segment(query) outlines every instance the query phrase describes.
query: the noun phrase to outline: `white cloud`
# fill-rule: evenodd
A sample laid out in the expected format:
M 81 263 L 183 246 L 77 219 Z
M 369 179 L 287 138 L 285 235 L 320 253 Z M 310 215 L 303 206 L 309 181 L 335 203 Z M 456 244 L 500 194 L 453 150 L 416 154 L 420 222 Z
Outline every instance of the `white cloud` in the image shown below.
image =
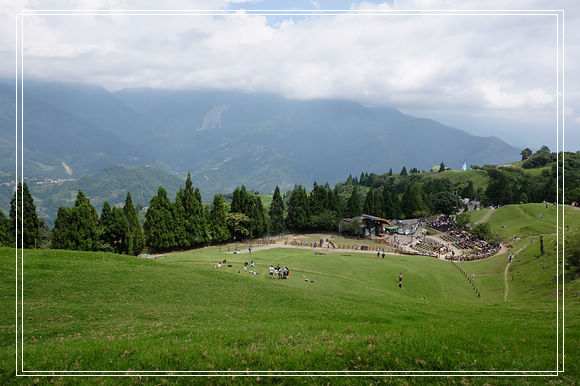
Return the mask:
M 40 77 L 96 82 L 112 89 L 127 87 L 204 88 L 236 88 L 254 91 L 278 92 L 293 98 L 337 97 L 358 100 L 367 104 L 390 104 L 407 111 L 435 111 L 451 114 L 459 110 L 472 116 L 490 115 L 494 118 L 523 116 L 533 108 L 535 118 L 542 112 L 543 119 L 536 119 L 533 123 L 551 128 L 556 95 L 556 73 L 555 24 L 553 16 L 406 16 L 331 16 L 285 17 L 276 23 L 269 23 L 267 16 L 239 15 L 227 16 L 27 16 L 25 26 L 26 72 Z M 396 9 L 568 9 L 566 24 L 566 85 L 568 90 L 577 89 L 577 43 L 580 39 L 577 26 L 576 6 L 573 2 L 521 1 L 395 1 L 391 4 L 353 3 L 352 8 L 369 11 Z M 20 3 L 25 8 L 152 9 L 160 7 L 158 2 L 114 1 L 33 1 Z M 0 57 L 9 59 L 0 68 L 1 74 L 10 75 L 14 70 L 14 12 L 21 7 L 10 3 L 2 6 L 0 31 L 6 38 L 0 39 Z M 226 9 L 230 2 L 217 1 L 193 3 L 183 0 L 163 4 L 165 9 Z M 579 104 L 580 96 L 567 95 L 567 104 Z M 272 9 L 272 4 L 263 3 L 265 9 Z M 522 127 L 530 125 L 522 120 Z

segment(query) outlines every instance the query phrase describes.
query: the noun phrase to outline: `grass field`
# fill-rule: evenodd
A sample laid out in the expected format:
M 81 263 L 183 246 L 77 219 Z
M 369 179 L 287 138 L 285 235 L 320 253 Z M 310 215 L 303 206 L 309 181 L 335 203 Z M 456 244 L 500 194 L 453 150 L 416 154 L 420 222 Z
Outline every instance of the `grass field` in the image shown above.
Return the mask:
M 554 235 L 544 236 L 547 253 L 537 259 L 538 252 L 522 232 L 528 220 L 535 217 L 535 206 L 501 208 L 489 218 L 495 228 L 514 217 L 513 210 L 521 210 L 521 223 L 509 222 L 522 236 L 512 251 L 528 244 L 515 258 L 507 272 L 509 291 L 506 299 L 506 255 L 458 265 L 467 275 L 476 274 L 474 284 L 481 294 L 480 298 L 456 264 L 420 256 L 388 256 L 378 261 L 372 251 L 368 254 L 341 252 L 317 255 L 311 249 L 285 248 L 255 250 L 252 256 L 220 252 L 219 247 L 169 254 L 159 262 L 103 253 L 48 250 L 25 250 L 23 303 L 24 369 L 39 371 L 108 371 L 222 371 L 305 370 L 368 371 L 477 371 L 496 370 L 551 371 L 556 370 L 557 308 L 556 276 L 562 273 L 556 261 Z M 56 383 L 61 384 L 131 384 L 248 383 L 368 384 L 373 382 L 499 384 L 577 383 L 580 377 L 579 281 L 566 281 L 566 372 L 557 377 L 525 378 L 521 377 L 371 378 L 247 377 L 178 378 L 168 377 L 50 377 L 14 378 L 15 327 L 15 250 L 0 249 L 1 298 L 0 331 L 0 384 Z M 289 280 L 270 280 L 267 268 L 271 263 L 291 267 Z M 254 260 L 258 276 L 243 272 L 242 262 Z M 232 267 L 213 269 L 214 263 L 225 258 Z M 404 273 L 404 291 L 397 286 L 398 272 Z M 577 211 L 566 222 L 577 224 Z M 541 223 L 530 229 L 545 231 Z

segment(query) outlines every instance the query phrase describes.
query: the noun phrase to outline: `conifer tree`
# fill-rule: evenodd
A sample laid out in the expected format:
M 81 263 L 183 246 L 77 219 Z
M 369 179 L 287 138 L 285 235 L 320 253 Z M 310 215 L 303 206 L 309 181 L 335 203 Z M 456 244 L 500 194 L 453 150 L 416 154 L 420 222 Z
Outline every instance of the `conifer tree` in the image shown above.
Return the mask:
M 420 215 L 423 209 L 422 197 L 421 196 L 419 186 L 418 184 L 409 184 L 405 192 L 402 197 L 401 202 L 401 208 L 402 212 L 406 218 L 412 218 L 416 217 Z
M 445 166 L 443 162 L 443 160 L 440 165 L 440 167 L 438 173 L 440 173 L 446 170 Z
M 14 232 L 12 229 L 14 225 L 5 215 L 1 209 L 0 212 L 0 246 L 14 246 L 14 238 L 13 236 Z
M 223 243 L 229 240 L 231 236 L 228 229 L 227 220 L 227 214 L 222 195 L 216 194 L 214 197 L 212 207 L 210 212 L 209 221 L 209 229 L 212 240 L 214 244 Z
M 390 168 L 388 174 L 388 176 L 392 176 L 393 174 L 392 168 Z
M 128 222 L 130 235 L 128 244 L 127 253 L 131 255 L 139 255 L 143 250 L 145 246 L 145 242 L 142 229 L 138 219 L 136 211 L 133 205 L 131 197 L 130 192 L 128 192 L 126 197 L 125 204 L 123 208 L 123 211 Z
M 103 250 L 110 251 L 121 254 L 127 253 L 129 245 L 130 233 L 129 225 L 125 215 L 122 209 L 115 207 L 111 208 L 109 203 L 105 200 L 101 214 L 100 223 L 102 229 L 100 237 L 101 243 L 99 250 Z
M 387 219 L 394 219 L 395 217 L 393 211 L 393 203 L 391 197 L 391 193 L 386 183 L 383 187 L 381 194 L 381 216 Z
M 188 236 L 186 229 L 188 221 L 186 220 L 187 216 L 183 204 L 184 200 L 184 191 L 181 186 L 176 195 L 175 201 L 172 205 L 173 224 L 173 235 L 174 233 L 176 247 L 181 248 L 186 248 L 192 245 Z
M 244 185 L 241 186 L 243 187 L 234 189 L 234 191 L 230 211 L 232 213 L 245 213 L 248 211 L 249 195 Z
M 339 193 L 338 188 L 338 186 L 335 186 L 330 195 L 330 207 L 336 214 L 338 220 L 344 216 L 344 205 Z
M 297 231 L 307 230 L 309 225 L 309 218 L 308 214 L 309 212 L 307 195 L 305 189 L 300 185 L 294 187 L 294 188 L 290 195 L 287 213 L 287 228 Z
M 79 190 L 76 198 L 75 205 L 72 209 L 70 226 L 73 239 L 74 249 L 87 251 L 96 250 L 99 243 L 99 224 L 97 210 L 90 204 L 90 200 L 84 194 L 81 189 Z
M 86 251 L 97 250 L 101 244 L 101 230 L 99 222 L 99 217 L 95 208 L 91 205 L 89 200 L 80 189 L 77 194 L 77 196 L 74 207 L 72 208 L 60 207 L 58 211 L 53 232 L 53 247 L 61 249 L 83 250 Z
M 284 211 L 285 213 L 284 203 L 278 186 L 276 186 L 274 193 L 272 202 L 270 208 L 269 214 L 270 218 L 270 229 L 273 234 L 278 234 L 284 231 Z
M 375 201 L 373 189 L 371 187 L 367 193 L 364 204 L 363 208 L 363 212 L 364 214 L 373 215 L 378 214 L 374 212 L 374 205 Z
M 408 174 L 405 166 L 404 165 L 400 173 L 400 176 L 407 176 Z
M 163 187 L 159 187 L 158 194 L 151 199 L 149 207 L 146 214 L 146 220 L 144 224 L 144 230 L 146 245 L 150 248 L 156 250 L 168 250 L 176 246 L 175 237 L 173 231 L 174 227 L 171 203 L 167 196 L 167 192 Z
M 250 218 L 250 237 L 254 238 L 262 236 L 263 234 L 267 232 L 267 225 L 264 212 L 263 206 L 261 200 L 259 196 L 249 196 L 247 203 L 248 206 L 246 215 Z
M 355 217 L 360 215 L 362 211 L 360 200 L 357 187 L 354 187 L 350 196 L 347 203 L 347 216 L 350 217 Z
M 53 229 L 52 244 L 53 248 L 58 249 L 76 249 L 73 238 L 71 225 L 72 217 L 72 208 L 68 208 L 61 206 L 58 210 Z
M 29 191 L 26 182 L 17 184 L 17 188 L 10 203 L 10 220 L 16 225 L 17 231 L 16 236 L 14 233 L 14 227 L 11 228 L 12 235 L 17 237 L 17 243 L 20 248 L 34 248 L 40 245 L 40 221 L 37 215 L 33 198 Z M 25 221 L 22 223 L 22 218 Z
M 195 241 L 196 245 L 205 245 L 210 239 L 207 217 L 208 214 L 204 208 L 201 193 L 199 189 L 200 188 L 196 188 L 194 194 L 196 206 L 194 207 L 195 209 L 193 213 L 193 227 L 196 231 L 195 236 Z

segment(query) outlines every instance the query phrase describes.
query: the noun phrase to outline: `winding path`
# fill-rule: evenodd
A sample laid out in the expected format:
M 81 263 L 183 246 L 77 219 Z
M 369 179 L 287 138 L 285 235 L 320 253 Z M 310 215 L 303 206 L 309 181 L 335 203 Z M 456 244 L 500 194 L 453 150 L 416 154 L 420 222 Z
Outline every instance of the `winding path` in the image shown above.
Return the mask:
M 474 223 L 474 225 L 476 225 L 483 222 L 487 221 L 495 209 L 490 209 L 490 210 L 485 213 L 485 214 L 481 219 Z
M 511 264 L 511 260 L 507 265 L 504 274 L 504 280 L 505 286 L 504 297 L 504 301 L 507 301 L 507 298 L 509 290 L 508 279 L 507 280 L 509 268 Z M 516 255 L 524 249 L 527 247 L 524 244 L 519 250 L 514 253 L 514 257 L 511 259 L 515 258 Z

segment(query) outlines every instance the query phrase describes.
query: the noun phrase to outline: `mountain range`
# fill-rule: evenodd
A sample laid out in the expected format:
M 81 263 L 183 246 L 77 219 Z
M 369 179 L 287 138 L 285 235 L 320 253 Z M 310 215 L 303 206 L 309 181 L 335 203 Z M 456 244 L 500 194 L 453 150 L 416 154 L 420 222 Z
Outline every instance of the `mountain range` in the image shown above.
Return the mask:
M 250 189 L 268 193 L 277 185 L 286 190 L 296 184 L 311 185 L 313 181 L 335 183 L 345 179 L 349 174 L 358 175 L 361 171 L 383 173 L 391 168 L 396 172 L 404 166 L 427 170 L 443 161 L 447 167 L 458 168 L 463 164 L 500 164 L 518 159 L 520 150 L 494 137 L 478 137 L 429 119 L 408 116 L 391 107 L 369 106 L 346 100 L 303 100 L 289 99 L 274 94 L 208 90 L 125 89 L 112 93 L 99 85 L 35 81 L 27 80 L 24 85 L 24 175 L 32 181 L 63 178 L 75 180 L 113 165 L 136 166 L 151 166 L 147 171 L 162 171 L 183 180 L 187 171 L 191 171 L 195 183 L 208 201 L 215 192 L 230 192 L 237 186 L 244 184 Z M 15 156 L 14 114 L 15 110 L 15 86 L 5 82 L 0 85 L 0 183 L 13 179 Z

